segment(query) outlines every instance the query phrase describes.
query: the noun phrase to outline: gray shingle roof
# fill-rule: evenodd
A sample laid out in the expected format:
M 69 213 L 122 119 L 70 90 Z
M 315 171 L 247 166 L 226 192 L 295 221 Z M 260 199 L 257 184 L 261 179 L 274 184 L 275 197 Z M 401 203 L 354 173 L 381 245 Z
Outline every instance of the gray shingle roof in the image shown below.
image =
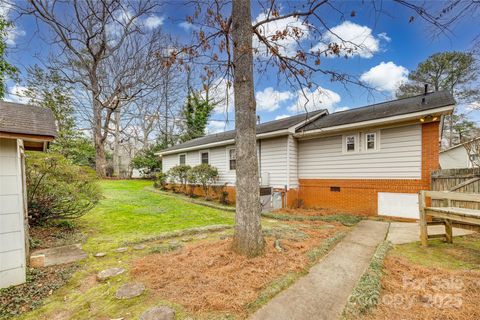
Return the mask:
M 49 109 L 36 106 L 27 105 L 3 101 L 0 101 L 0 132 L 32 135 L 41 136 L 45 136 L 56 137 L 56 129 L 55 120 L 52 111 Z
M 396 116 L 447 106 L 456 104 L 454 98 L 448 92 L 439 91 L 406 98 L 389 101 L 344 111 L 324 115 L 304 125 L 296 130 L 297 132 L 306 131 L 341 125 Z M 257 125 L 257 134 L 265 133 L 287 129 L 324 111 L 325 110 L 318 110 L 307 114 L 303 114 L 264 123 Z M 209 135 L 188 141 L 163 150 L 160 153 L 199 146 L 234 139 L 235 137 L 235 130 Z
M 294 116 L 277 120 L 267 122 L 257 125 L 257 134 L 265 133 L 287 129 L 325 111 L 326 110 L 319 110 Z M 204 145 L 233 139 L 235 138 L 235 130 L 231 130 L 220 133 L 213 134 L 198 138 L 190 140 L 163 150 L 159 153 L 181 149 Z
M 297 129 L 297 132 L 306 131 L 347 124 L 378 119 L 423 111 L 456 104 L 452 95 L 444 91 L 439 91 L 420 95 L 371 105 L 344 111 L 334 113 L 321 117 L 302 127 Z M 423 103 L 421 99 L 425 99 Z

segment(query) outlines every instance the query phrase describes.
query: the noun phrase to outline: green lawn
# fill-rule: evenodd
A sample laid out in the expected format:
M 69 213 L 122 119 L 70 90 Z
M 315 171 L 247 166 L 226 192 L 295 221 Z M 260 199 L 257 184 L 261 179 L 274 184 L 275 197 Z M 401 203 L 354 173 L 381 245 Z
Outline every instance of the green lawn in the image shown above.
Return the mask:
M 234 218 L 233 213 L 197 205 L 172 197 L 164 196 L 144 189 L 152 185 L 152 181 L 136 180 L 105 180 L 100 182 L 104 193 L 104 199 L 92 210 L 78 221 L 79 225 L 89 236 L 88 240 L 84 247 L 88 251 L 98 251 L 105 250 L 118 246 L 127 241 L 137 240 L 164 232 L 218 224 L 233 224 Z
M 105 180 L 100 182 L 105 196 L 96 207 L 76 222 L 77 226 L 89 237 L 82 248 L 89 253 L 89 258 L 80 262 L 80 267 L 66 285 L 53 292 L 38 309 L 24 314 L 19 319 L 31 320 L 70 319 L 112 319 L 119 318 L 134 319 L 149 306 L 160 304 L 172 305 L 170 302 L 157 300 L 147 292 L 139 297 L 128 300 L 119 300 L 114 298 L 115 292 L 120 285 L 132 280 L 128 272 L 131 261 L 148 254 L 153 248 L 150 242 L 144 250 L 133 250 L 130 244 L 128 252 L 118 253 L 113 250 L 128 241 L 133 241 L 152 237 L 167 232 L 211 225 L 233 225 L 234 213 L 193 204 L 178 198 L 149 191 L 145 188 L 152 185 L 152 181 L 126 180 Z M 99 271 L 112 267 L 121 267 L 127 269 L 127 272 L 105 283 L 95 282 L 95 276 Z M 101 251 L 108 252 L 105 257 L 95 258 L 92 254 Z M 183 318 L 184 314 L 181 306 L 175 306 L 179 317 Z M 30 290 L 36 290 L 33 285 Z

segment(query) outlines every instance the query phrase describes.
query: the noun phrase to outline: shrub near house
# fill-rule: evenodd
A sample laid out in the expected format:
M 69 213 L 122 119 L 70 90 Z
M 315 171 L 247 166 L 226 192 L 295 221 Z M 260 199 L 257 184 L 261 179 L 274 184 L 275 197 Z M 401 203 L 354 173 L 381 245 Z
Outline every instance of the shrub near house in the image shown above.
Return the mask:
M 101 191 L 95 182 L 97 179 L 95 172 L 88 167 L 83 167 L 72 164 L 71 161 L 59 154 L 44 153 L 36 152 L 28 152 L 26 159 L 26 175 L 29 223 L 35 225 L 43 223 L 49 220 L 58 219 L 71 219 L 80 217 L 93 208 L 100 199 L 101 195 Z
M 165 190 L 167 178 L 168 178 L 174 192 L 183 192 L 193 197 L 195 193 L 195 187 L 199 184 L 202 190 L 202 193 L 206 200 L 210 200 L 211 196 L 211 190 L 212 188 L 218 180 L 219 174 L 217 168 L 214 167 L 208 164 L 202 164 L 192 167 L 181 164 L 171 168 L 166 174 L 158 174 L 154 183 L 154 186 Z M 180 189 L 176 189 L 178 185 L 180 185 Z M 224 195 L 223 191 L 220 195 Z

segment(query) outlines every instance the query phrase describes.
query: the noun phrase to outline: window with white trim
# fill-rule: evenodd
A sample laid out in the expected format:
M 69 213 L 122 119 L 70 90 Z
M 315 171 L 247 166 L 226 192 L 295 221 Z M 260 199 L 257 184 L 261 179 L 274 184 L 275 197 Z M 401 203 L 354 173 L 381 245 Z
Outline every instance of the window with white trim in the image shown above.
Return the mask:
M 348 135 L 346 136 L 345 137 L 345 152 L 349 153 L 350 152 L 355 152 L 357 149 L 357 136 L 355 135 Z
M 186 154 L 179 154 L 179 164 L 181 165 L 185 165 L 186 163 Z
M 207 151 L 202 151 L 204 152 L 200 152 L 200 160 L 201 164 L 209 164 L 209 152 Z
M 236 170 L 236 149 L 234 148 L 230 148 L 232 149 L 228 149 L 228 156 L 229 166 L 229 170 Z
M 377 149 L 377 136 L 375 132 L 370 132 L 372 133 L 366 133 L 365 136 L 365 149 L 368 151 L 373 151 Z

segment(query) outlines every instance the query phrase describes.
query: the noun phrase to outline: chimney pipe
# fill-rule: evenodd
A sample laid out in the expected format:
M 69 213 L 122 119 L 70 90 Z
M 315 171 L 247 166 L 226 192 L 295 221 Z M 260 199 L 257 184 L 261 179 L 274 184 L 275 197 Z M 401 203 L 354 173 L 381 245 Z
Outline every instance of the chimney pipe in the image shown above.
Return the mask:
M 425 96 L 428 92 L 428 85 L 426 82 L 424 85 L 424 94 Z

